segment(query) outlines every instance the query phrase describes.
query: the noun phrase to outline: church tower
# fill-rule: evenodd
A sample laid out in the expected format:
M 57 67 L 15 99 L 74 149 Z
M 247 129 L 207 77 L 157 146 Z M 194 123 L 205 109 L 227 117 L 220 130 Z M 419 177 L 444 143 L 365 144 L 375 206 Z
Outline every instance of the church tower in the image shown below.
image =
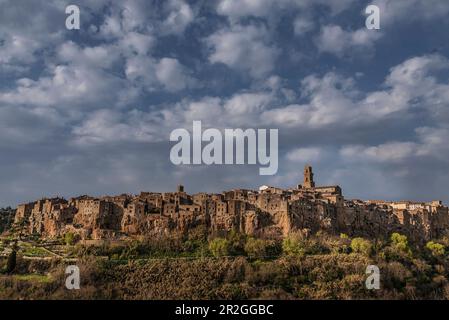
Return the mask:
M 306 188 L 313 188 L 315 187 L 315 183 L 313 179 L 313 175 L 312 168 L 310 165 L 306 165 L 304 169 L 304 178 L 303 187 Z

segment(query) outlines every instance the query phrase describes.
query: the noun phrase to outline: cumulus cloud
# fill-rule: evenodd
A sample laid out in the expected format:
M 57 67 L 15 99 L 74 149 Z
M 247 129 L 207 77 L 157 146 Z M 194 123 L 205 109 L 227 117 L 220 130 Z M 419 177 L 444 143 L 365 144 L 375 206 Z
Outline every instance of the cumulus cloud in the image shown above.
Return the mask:
M 206 42 L 211 51 L 209 58 L 210 63 L 222 63 L 233 69 L 243 72 L 248 72 L 254 78 L 260 78 L 266 75 L 273 70 L 276 58 L 279 52 L 277 48 L 271 44 L 267 34 L 267 30 L 263 27 L 237 25 L 218 31 L 207 38 Z
M 29 63 L 35 61 L 34 53 L 40 46 L 39 42 L 33 39 L 32 39 L 18 35 L 13 35 L 10 34 L 2 36 L 2 49 L 0 52 L 0 63 L 5 64 L 10 64 L 23 62 L 24 63 Z
M 389 25 L 396 23 L 413 23 L 417 21 L 430 21 L 432 20 L 446 18 L 449 13 L 449 4 L 447 1 L 435 0 L 425 1 L 427 0 L 376 0 L 371 3 L 379 6 L 383 23 Z
M 397 112 L 413 108 L 426 108 L 427 112 L 432 115 L 442 115 L 446 113 L 448 98 L 447 91 L 449 88 L 449 82 L 442 80 L 438 75 L 449 68 L 449 60 L 441 55 L 427 55 L 423 56 L 411 58 L 396 66 L 391 69 L 389 74 L 385 81 L 385 86 L 389 89 L 380 91 L 373 92 L 367 95 L 363 102 L 364 108 L 369 115 L 375 117 L 382 117 Z
M 96 46 L 90 47 L 86 47 L 82 48 L 70 40 L 60 45 L 57 53 L 59 58 L 62 63 L 72 64 L 80 66 L 88 66 L 91 68 L 108 68 L 112 66 L 119 58 L 119 53 L 113 45 Z
M 90 113 L 80 126 L 76 126 L 73 130 L 75 141 L 80 145 L 92 145 L 106 143 L 129 142 L 144 142 L 149 143 L 161 138 L 158 133 L 158 129 L 155 125 L 154 120 L 150 114 L 135 110 L 131 110 L 125 114 L 114 110 L 106 109 L 102 109 L 97 111 Z
M 414 143 L 408 142 L 391 142 L 376 146 L 371 146 L 367 147 L 361 146 L 346 146 L 341 149 L 340 153 L 342 157 L 349 161 L 369 161 L 392 162 L 400 162 L 407 158 L 412 156 L 416 154 L 417 147 Z
M 75 107 L 94 107 L 103 104 L 113 105 L 120 100 L 121 90 L 124 90 L 125 85 L 122 80 L 98 69 L 95 71 L 87 67 L 83 67 L 70 65 L 57 65 L 50 68 L 48 76 L 43 76 L 36 80 L 28 78 L 22 78 L 16 81 L 16 88 L 10 91 L 0 92 L 0 102 L 8 104 L 30 105 L 34 106 L 66 108 Z
M 188 87 L 193 87 L 197 82 L 189 75 L 189 71 L 183 66 L 179 62 L 177 59 L 169 58 L 163 58 L 158 61 L 158 60 L 148 57 L 137 55 L 127 58 L 125 73 L 127 78 L 135 83 L 140 83 L 146 91 L 154 91 L 161 88 L 171 92 L 182 90 Z
M 189 86 L 193 84 L 194 80 L 189 76 L 187 70 L 181 65 L 177 59 L 169 58 L 162 58 L 158 63 L 156 67 L 156 76 L 160 83 L 169 91 L 175 91 L 182 90 Z
M 447 69 L 449 60 L 439 55 L 427 55 L 409 59 L 391 69 L 384 83 L 384 90 L 370 92 L 363 94 L 357 89 L 353 78 L 346 78 L 333 72 L 328 73 L 321 78 L 314 75 L 306 77 L 302 82 L 303 97 L 307 99 L 309 103 L 301 104 L 294 104 L 283 107 L 265 111 L 261 116 L 266 122 L 293 127 L 302 126 L 313 128 L 320 128 L 331 125 L 338 125 L 349 126 L 361 123 L 371 123 L 399 112 L 407 112 L 416 108 L 424 109 L 428 115 L 442 115 L 447 108 L 448 99 L 447 92 L 449 83 L 439 78 L 437 74 Z
M 354 51 L 364 52 L 368 52 L 372 49 L 375 42 L 377 40 L 381 37 L 381 32 L 374 30 L 370 30 L 363 28 L 353 31 L 349 31 L 343 30 L 339 25 L 327 25 L 322 28 L 320 34 L 316 39 L 316 43 L 319 51 L 331 53 L 341 57 L 347 54 L 354 55 Z
M 189 4 L 181 0 L 169 0 L 166 5 L 166 10 L 168 13 L 167 17 L 163 21 L 161 27 L 161 31 L 165 34 L 180 34 L 184 32 L 188 25 L 194 21 L 195 14 Z
M 354 86 L 354 82 L 351 78 L 347 79 L 335 73 L 330 72 L 321 78 L 314 75 L 306 77 L 301 83 L 303 95 L 309 102 L 305 104 L 294 104 L 266 111 L 261 114 L 261 118 L 266 122 L 280 126 L 295 127 L 317 128 L 342 122 L 346 120 L 348 114 L 357 110 L 353 101 L 357 94 Z
M 324 6 L 328 8 L 332 14 L 337 14 L 349 8 L 354 2 L 354 0 L 336 0 L 332 1 L 320 0 L 219 0 L 217 7 L 217 12 L 222 15 L 225 15 L 233 19 L 236 19 L 249 16 L 258 17 L 266 17 L 278 14 L 282 10 L 305 10 L 310 9 L 315 6 Z
M 126 0 L 111 5 L 108 9 L 109 13 L 105 18 L 103 23 L 99 27 L 99 31 L 100 35 L 108 38 L 120 38 L 130 32 L 139 32 L 145 34 L 172 35 L 182 35 L 188 26 L 194 22 L 195 12 L 187 2 L 183 0 L 170 0 L 162 2 L 160 5 L 149 1 L 141 0 Z
M 63 31 L 58 25 L 58 22 L 63 22 L 63 11 L 52 3 L 43 9 L 41 4 L 34 2 L 28 3 L 24 2 L 4 1 L 0 4 L 0 19 L 1 23 L 0 36 L 0 63 L 3 69 L 13 69 L 19 73 L 28 72 L 30 64 L 39 60 L 38 52 L 43 49 L 56 43 L 62 39 Z

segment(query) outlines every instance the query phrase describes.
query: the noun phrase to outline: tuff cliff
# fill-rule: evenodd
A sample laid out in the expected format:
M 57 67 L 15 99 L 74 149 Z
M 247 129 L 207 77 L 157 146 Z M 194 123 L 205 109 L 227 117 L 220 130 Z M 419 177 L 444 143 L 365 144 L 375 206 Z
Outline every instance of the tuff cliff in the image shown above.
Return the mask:
M 66 200 L 61 198 L 45 199 L 18 206 L 15 217 L 15 223 L 23 225 L 24 232 L 51 238 L 59 237 L 68 232 L 79 234 L 82 239 L 97 239 L 139 236 L 154 236 L 177 232 L 186 233 L 196 226 L 204 225 L 211 234 L 219 234 L 234 230 L 247 234 L 263 237 L 278 238 L 297 230 L 313 233 L 321 230 L 331 233 L 345 233 L 373 238 L 387 237 L 393 232 L 399 232 L 407 235 L 411 240 L 423 241 L 445 235 L 449 229 L 449 210 L 439 202 L 424 203 L 420 204 L 410 202 L 402 208 L 398 208 L 398 203 L 393 203 L 353 200 L 345 200 L 338 186 L 325 187 L 300 188 L 285 190 L 269 187 L 265 187 L 258 191 L 246 190 L 234 190 L 216 194 L 208 194 L 204 193 L 189 195 L 181 189 L 172 193 L 142 193 L 138 195 L 125 195 L 97 198 L 86 196 Z

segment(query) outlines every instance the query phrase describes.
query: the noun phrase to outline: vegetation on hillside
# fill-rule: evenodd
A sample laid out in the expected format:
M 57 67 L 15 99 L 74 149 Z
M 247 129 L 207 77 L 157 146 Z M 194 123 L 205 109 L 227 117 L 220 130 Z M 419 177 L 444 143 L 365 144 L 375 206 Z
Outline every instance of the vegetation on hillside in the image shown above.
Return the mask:
M 297 232 L 280 241 L 250 237 L 233 232 L 224 237 L 208 238 L 204 230 L 198 228 L 186 236 L 144 240 L 125 243 L 88 246 L 79 243 L 74 245 L 70 235 L 64 238 L 68 256 L 79 259 L 75 262 L 65 261 L 56 257 L 43 259 L 28 258 L 19 250 L 13 272 L 0 276 L 0 299 L 316 299 L 449 299 L 449 271 L 448 238 L 431 241 L 423 245 L 412 244 L 402 235 L 395 233 L 388 239 L 373 241 L 361 238 L 351 238 L 343 234 L 338 237 L 321 233 L 310 237 Z M 69 291 L 65 287 L 65 266 L 76 263 L 81 273 L 81 289 Z M 381 290 L 368 290 L 365 286 L 367 265 L 377 265 L 380 270 Z M 0 268 L 7 270 L 10 259 L 5 257 L 0 262 Z
M 5 208 L 0 208 L 0 234 L 9 229 L 10 229 L 11 226 L 14 220 L 15 210 L 9 207 Z

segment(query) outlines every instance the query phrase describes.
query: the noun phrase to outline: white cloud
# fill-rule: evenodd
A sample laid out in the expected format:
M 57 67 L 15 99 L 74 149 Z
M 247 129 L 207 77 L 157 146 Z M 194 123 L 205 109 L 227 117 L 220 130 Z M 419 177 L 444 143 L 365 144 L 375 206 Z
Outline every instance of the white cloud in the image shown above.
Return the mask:
M 286 158 L 290 161 L 300 163 L 314 162 L 315 163 L 319 161 L 323 156 L 323 152 L 324 153 L 322 149 L 318 147 L 309 147 L 307 148 L 298 148 L 291 151 L 287 153 Z
M 98 107 L 98 105 L 113 105 L 117 103 L 118 97 L 122 90 L 126 89 L 125 84 L 119 79 L 100 70 L 86 67 L 67 65 L 57 65 L 50 68 L 48 76 L 43 76 L 36 80 L 24 78 L 18 80 L 16 88 L 10 91 L 0 92 L 0 102 L 12 104 L 65 108 L 75 107 Z
M 188 26 L 190 24 L 194 21 L 195 15 L 191 8 L 186 2 L 179 0 L 168 0 L 166 6 L 166 10 L 169 12 L 167 18 L 162 22 L 161 29 L 162 34 L 179 34 L 183 33 Z
M 217 6 L 217 12 L 222 15 L 230 16 L 236 18 L 236 17 L 251 16 L 257 16 L 259 17 L 268 15 L 273 8 L 277 2 L 281 3 L 286 1 L 277 1 L 269 0 L 265 1 L 251 0 L 221 0 Z
M 157 4 L 153 2 L 144 0 L 124 0 L 119 3 L 111 5 L 109 9 L 110 13 L 105 19 L 99 30 L 100 36 L 110 39 L 124 38 L 129 32 L 139 32 L 145 34 L 160 35 L 168 35 L 173 34 L 178 35 L 182 35 L 188 26 L 195 21 L 195 13 L 187 2 L 183 0 L 170 0 Z
M 269 103 L 273 101 L 273 96 L 269 93 L 259 92 L 255 93 L 253 92 L 251 93 L 243 93 L 237 94 L 233 96 L 228 100 L 226 102 L 224 106 L 225 110 L 230 114 L 237 115 L 241 115 L 254 113 L 258 113 L 262 111 L 266 108 Z
M 340 150 L 340 155 L 345 161 L 352 162 L 372 162 L 383 163 L 403 164 L 412 163 L 416 160 L 425 158 L 442 161 L 448 163 L 449 161 L 449 145 L 446 143 L 449 136 L 449 129 L 442 127 L 421 127 L 415 129 L 416 135 L 416 141 L 394 142 L 388 142 L 374 146 L 356 145 L 343 146 Z
M 294 104 L 266 111 L 261 114 L 261 119 L 265 122 L 279 126 L 294 127 L 300 126 L 304 128 L 318 128 L 342 122 L 347 124 L 349 120 L 347 116 L 351 115 L 351 119 L 358 116 L 353 114 L 357 112 L 353 100 L 358 95 L 357 91 L 353 88 L 354 84 L 352 78 L 346 79 L 332 72 L 327 74 L 322 79 L 315 76 L 308 76 L 302 81 L 301 90 L 304 98 L 308 99 L 309 103 L 305 104 Z
M 182 90 L 190 86 L 194 83 L 193 79 L 187 74 L 187 70 L 175 59 L 171 58 L 163 58 L 157 63 L 156 70 L 156 76 L 160 83 L 169 91 L 177 91 Z
M 376 146 L 371 146 L 367 147 L 363 146 L 345 146 L 340 150 L 340 154 L 345 160 L 350 162 L 353 161 L 396 162 L 400 162 L 410 157 L 415 155 L 417 151 L 417 146 L 415 143 L 407 142 L 391 142 L 383 144 Z
M 126 113 L 122 113 L 111 109 L 103 109 L 90 113 L 81 125 L 74 127 L 73 132 L 75 138 L 75 142 L 79 145 L 87 145 L 108 143 L 129 142 L 145 142 L 147 143 L 156 141 L 161 138 L 159 130 L 154 124 L 151 114 L 142 112 L 137 110 L 132 110 Z
M 158 89 L 164 89 L 171 92 L 182 90 L 196 85 L 196 81 L 190 76 L 188 71 L 185 67 L 181 65 L 177 59 L 169 58 L 163 58 L 158 61 L 150 57 L 138 55 L 127 58 L 125 72 L 127 78 L 135 83 L 139 83 L 146 91 L 154 91 Z
M 293 104 L 265 111 L 261 114 L 261 118 L 265 123 L 288 127 L 321 128 L 336 125 L 345 127 L 376 122 L 396 114 L 405 116 L 414 109 L 419 108 L 436 120 L 449 119 L 448 105 L 449 97 L 449 82 L 436 75 L 449 68 L 449 60 L 439 55 L 426 55 L 409 59 L 391 69 L 383 85 L 384 89 L 363 94 L 358 91 L 352 78 L 345 78 L 333 72 L 327 73 L 321 78 L 314 75 L 306 77 L 301 84 L 302 97 L 308 102 L 301 104 Z
M 91 68 L 108 68 L 112 66 L 120 58 L 119 53 L 116 47 L 111 45 L 98 46 L 92 47 L 86 47 L 82 48 L 73 42 L 69 41 L 64 43 L 59 47 L 58 52 L 58 58 L 64 63 L 70 63 L 75 64 L 79 66 L 88 66 Z
M 120 40 L 119 45 L 123 51 L 129 55 L 134 53 L 138 55 L 146 55 L 149 53 L 156 41 L 155 37 L 152 35 L 144 34 L 136 32 L 128 32 L 125 37 Z
M 30 63 L 35 61 L 34 53 L 40 46 L 39 42 L 33 39 L 19 35 L 13 35 L 9 34 L 1 37 L 3 42 L 1 45 L 2 49 L 0 52 L 0 64 L 19 63 Z
M 333 15 L 337 14 L 351 7 L 349 6 L 356 0 L 335 0 L 331 1 L 325 0 L 219 0 L 217 7 L 217 12 L 221 15 L 229 16 L 233 20 L 249 16 L 258 17 L 269 17 L 278 14 L 282 10 L 286 10 L 290 11 L 299 10 L 303 11 L 311 9 L 314 6 L 324 6 L 328 8 Z
M 381 38 L 382 34 L 376 30 L 369 30 L 364 27 L 355 31 L 346 31 L 337 25 L 327 25 L 322 27 L 320 35 L 316 39 L 316 44 L 320 52 L 326 52 L 334 54 L 340 57 L 344 56 L 347 52 L 354 56 L 354 50 L 360 51 L 356 54 L 363 54 L 371 49 L 376 41 Z
M 413 108 L 425 108 L 428 113 L 432 115 L 447 115 L 447 111 L 449 82 L 442 82 L 438 79 L 437 75 L 441 72 L 449 69 L 449 60 L 439 55 L 427 55 L 423 56 L 411 58 L 392 68 L 385 82 L 386 90 L 373 92 L 368 94 L 363 102 L 363 112 L 370 116 L 378 118 L 386 116 L 396 112 L 403 111 Z
M 395 23 L 411 22 L 412 23 L 418 21 L 433 21 L 436 19 L 446 18 L 449 13 L 449 2 L 444 0 L 375 0 L 371 3 L 379 6 L 381 15 L 382 24 L 391 25 Z
M 423 156 L 432 157 L 441 160 L 445 162 L 449 162 L 449 145 L 447 142 L 449 135 L 449 129 L 445 127 L 420 127 L 415 130 L 418 137 L 419 145 L 417 152 L 417 156 Z
M 313 20 L 309 17 L 303 16 L 299 16 L 294 20 L 293 25 L 295 35 L 300 36 L 304 36 L 315 28 L 315 24 Z
M 212 63 L 222 63 L 233 69 L 243 72 L 248 72 L 254 78 L 260 78 L 266 75 L 273 70 L 279 51 L 275 46 L 271 44 L 267 36 L 267 31 L 264 27 L 246 26 L 237 25 L 218 31 L 207 38 L 206 42 L 211 52 L 208 59 Z

